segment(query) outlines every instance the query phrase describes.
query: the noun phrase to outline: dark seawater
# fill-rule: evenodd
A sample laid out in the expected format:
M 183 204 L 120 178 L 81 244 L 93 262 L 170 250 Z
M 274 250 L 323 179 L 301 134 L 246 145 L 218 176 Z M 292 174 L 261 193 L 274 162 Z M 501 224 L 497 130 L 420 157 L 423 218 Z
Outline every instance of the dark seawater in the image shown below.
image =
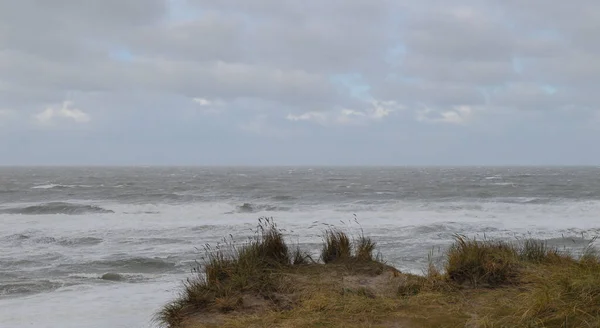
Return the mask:
M 600 167 L 413 168 L 330 168 L 324 167 L 244 168 L 0 168 L 0 327 L 107 327 L 119 322 L 128 327 L 147 327 L 151 312 L 177 292 L 173 287 L 189 274 L 191 266 L 203 255 L 196 249 L 207 243 L 216 243 L 231 234 L 242 240 L 250 236 L 260 216 L 273 217 L 291 241 L 313 252 L 317 252 L 322 231 L 329 223 L 356 233 L 362 229 L 376 240 L 385 259 L 405 271 L 419 272 L 424 267 L 429 250 L 439 255 L 450 244 L 455 233 L 471 236 L 512 240 L 527 237 L 546 239 L 553 245 L 573 249 L 583 248 L 600 230 Z
M 195 202 L 238 201 L 242 203 L 255 201 L 291 204 L 314 204 L 356 201 L 370 202 L 403 201 L 443 201 L 464 200 L 521 201 L 526 198 L 545 200 L 600 200 L 600 168 L 556 167 L 490 168 L 303 168 L 0 168 L 0 203 L 25 203 L 60 202 L 66 199 L 96 201 L 115 201 L 123 203 L 146 203 L 151 202 L 175 204 Z

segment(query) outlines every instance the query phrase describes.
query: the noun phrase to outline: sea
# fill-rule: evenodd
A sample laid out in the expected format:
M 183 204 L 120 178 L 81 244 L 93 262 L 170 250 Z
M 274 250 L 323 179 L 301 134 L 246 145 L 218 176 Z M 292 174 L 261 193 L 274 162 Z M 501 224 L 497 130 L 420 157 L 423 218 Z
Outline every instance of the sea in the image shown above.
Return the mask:
M 203 261 L 205 245 L 218 245 L 232 239 L 243 241 L 252 236 L 261 217 L 272 218 L 291 244 L 296 244 L 317 257 L 324 229 L 333 226 L 354 235 L 363 234 L 372 237 L 385 261 L 405 272 L 422 273 L 429 258 L 439 261 L 457 234 L 480 239 L 499 239 L 516 242 L 528 238 L 542 239 L 554 246 L 575 252 L 588 246 L 600 232 L 600 167 L 229 167 L 1 167 L 0 172 L 0 328 L 118 328 L 153 327 L 152 316 L 162 305 L 177 296 L 182 281 L 192 275 L 191 269 Z

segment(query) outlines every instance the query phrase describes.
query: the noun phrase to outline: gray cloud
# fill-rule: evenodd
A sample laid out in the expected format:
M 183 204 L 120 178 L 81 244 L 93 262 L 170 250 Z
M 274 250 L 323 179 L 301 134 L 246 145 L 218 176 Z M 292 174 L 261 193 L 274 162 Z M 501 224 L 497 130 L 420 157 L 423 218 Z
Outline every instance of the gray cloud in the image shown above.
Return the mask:
M 423 11 L 418 7 L 409 12 L 408 22 L 402 29 L 403 39 L 410 54 L 419 55 L 425 55 L 433 59 L 452 60 L 458 60 L 471 62 L 484 61 L 510 61 L 515 41 L 513 34 L 508 25 L 508 21 L 503 17 L 495 13 L 496 8 L 490 5 L 466 7 L 460 5 L 450 6 L 446 4 L 432 10 Z
M 306 100 L 315 101 L 331 100 L 335 95 L 325 76 L 293 68 L 283 68 L 266 64 L 254 65 L 246 63 L 239 55 L 241 45 L 236 42 L 236 22 L 232 20 L 230 25 L 219 16 L 209 16 L 190 23 L 165 23 L 168 13 L 165 1 L 110 1 L 96 4 L 65 0 L 50 6 L 45 2 L 24 1 L 14 5 L 9 1 L 1 1 L 2 22 L 11 32 L 1 45 L 4 50 L 0 54 L 0 72 L 7 87 L 1 89 L 12 102 L 39 97 L 44 101 L 62 99 L 67 92 L 96 92 L 146 89 L 153 92 L 168 92 L 192 97 L 199 96 L 228 98 L 253 97 L 300 103 Z M 132 59 L 114 60 L 111 56 L 113 51 L 128 51 Z
M 453 106 L 481 104 L 482 94 L 486 99 L 483 109 L 552 110 L 586 111 L 594 104 L 598 104 L 600 99 L 595 92 L 590 92 L 589 86 L 600 82 L 599 74 L 600 44 L 591 32 L 600 27 L 594 9 L 600 6 L 594 1 L 579 1 L 575 4 L 552 3 L 545 1 L 520 2 L 516 1 L 470 1 L 452 2 L 425 1 L 407 5 L 406 21 L 400 28 L 406 50 L 399 59 L 394 71 L 396 75 L 409 78 L 411 83 L 391 79 L 379 84 L 382 95 L 391 96 L 396 93 L 399 101 L 410 103 L 421 102 L 430 104 L 434 110 L 444 111 Z
M 365 0 L 305 1 L 277 0 L 119 0 L 93 1 L 63 0 L 0 0 L 0 123 L 5 131 L 37 131 L 36 116 L 69 101 L 82 113 L 53 111 L 52 120 L 65 126 L 84 121 L 77 133 L 88 133 L 121 135 L 127 130 L 164 124 L 161 137 L 181 128 L 211 131 L 235 138 L 237 132 L 284 139 L 286 133 L 299 137 L 316 135 L 315 130 L 373 126 L 386 127 L 386 137 L 410 140 L 397 126 L 417 134 L 431 123 L 446 124 L 478 133 L 501 133 L 495 122 L 516 126 L 530 122 L 531 126 L 570 126 L 574 131 L 599 117 L 600 45 L 596 34 L 600 27 L 600 3 L 592 0 L 577 0 L 573 2 L 500 0 L 420 1 Z M 395 105 L 392 114 L 378 115 L 390 109 L 384 106 L 376 113 L 374 103 Z M 218 109 L 192 101 L 196 97 L 219 105 Z M 445 137 L 459 135 L 450 127 Z M 423 137 L 424 143 L 435 137 Z M 274 124 L 270 133 L 264 130 Z
M 1 23 L 8 32 L 1 41 L 0 70 L 5 98 L 15 103 L 27 98 L 59 101 L 68 92 L 78 91 L 85 92 L 139 90 L 228 99 L 256 98 L 279 102 L 284 106 L 332 109 L 341 104 L 357 103 L 338 94 L 329 81 L 331 74 L 358 73 L 364 76 L 373 94 L 408 103 L 425 102 L 447 106 L 481 103 L 481 86 L 501 87 L 523 83 L 549 84 L 558 86 L 585 85 L 597 81 L 600 68 L 594 35 L 586 32 L 598 25 L 592 10 L 575 10 L 575 6 L 535 1 L 524 3 L 513 1 L 462 1 L 451 4 L 432 0 L 420 2 L 379 0 L 373 1 L 358 0 L 339 2 L 248 1 L 234 0 L 217 1 L 195 0 L 186 2 L 199 14 L 181 19 L 174 17 L 168 1 L 152 0 L 105 1 L 98 3 L 63 0 L 51 3 L 29 0 L 16 2 L 0 1 Z M 521 96 L 506 87 L 501 96 L 489 99 L 517 105 Z M 392 72 L 400 77 L 414 79 L 416 83 L 401 83 L 384 79 Z M 390 62 L 384 59 L 398 47 L 405 49 Z M 596 8 L 598 4 L 583 1 L 580 8 Z M 515 70 L 515 58 L 523 64 L 521 73 Z M 576 107 L 578 100 L 573 98 L 570 103 Z M 568 92 L 562 103 L 569 103 Z M 515 94 L 515 100 L 505 99 Z

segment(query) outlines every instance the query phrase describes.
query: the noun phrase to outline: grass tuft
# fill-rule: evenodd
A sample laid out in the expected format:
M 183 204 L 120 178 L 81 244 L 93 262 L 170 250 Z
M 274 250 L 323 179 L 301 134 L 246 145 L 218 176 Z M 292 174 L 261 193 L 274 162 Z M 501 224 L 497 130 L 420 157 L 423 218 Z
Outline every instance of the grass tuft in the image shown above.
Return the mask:
M 522 261 L 533 263 L 541 263 L 545 261 L 548 257 L 550 250 L 546 242 L 534 239 L 527 239 L 524 240 L 520 249 L 519 256 Z
M 600 260 L 600 255 L 599 255 L 597 250 L 594 246 L 594 244 L 597 239 L 597 237 L 593 237 L 589 242 L 583 250 L 583 251 L 579 259 L 580 263 L 585 266 L 589 266 L 593 267 L 599 264 Z
M 285 266 L 290 264 L 291 260 L 288 247 L 281 232 L 277 228 L 274 222 L 269 218 L 259 218 L 258 235 L 254 240 L 250 241 L 249 245 L 239 250 L 237 257 L 238 261 L 247 261 L 259 266 L 272 268 L 280 266 Z
M 450 247 L 447 257 L 446 272 L 450 280 L 459 283 L 469 283 L 473 285 L 478 285 L 482 284 L 491 285 L 498 285 L 506 283 L 513 282 L 518 273 L 518 262 L 517 253 L 514 247 L 504 242 L 498 241 L 478 241 L 474 239 L 469 239 L 463 236 L 456 235 L 454 244 Z
M 356 243 L 355 248 L 355 256 L 357 260 L 364 261 L 373 261 L 374 259 L 373 253 L 377 244 L 369 237 L 365 237 L 364 235 L 361 235 Z
M 330 229 L 325 232 L 324 241 L 321 253 L 321 258 L 324 263 L 332 263 L 334 262 L 348 260 L 352 258 L 352 248 L 351 244 L 350 239 L 346 233 L 334 229 Z
M 214 309 L 220 312 L 229 312 L 244 304 L 242 294 L 249 291 L 259 294 L 267 294 L 277 289 L 278 279 L 272 274 L 275 270 L 292 265 L 292 256 L 281 232 L 271 218 L 261 218 L 254 237 L 241 247 L 237 247 L 233 241 L 227 241 L 225 248 L 212 249 L 209 245 L 205 246 L 206 257 L 203 265 L 194 269 L 195 275 L 184 282 L 182 291 L 177 299 L 163 307 L 155 316 L 155 321 L 164 327 L 179 327 L 188 313 Z
M 323 243 L 321 251 L 321 260 L 325 263 L 348 262 L 346 261 L 357 262 L 382 262 L 380 255 L 375 256 L 374 252 L 376 248 L 376 244 L 370 237 L 366 237 L 362 232 L 357 239 L 351 240 L 349 236 L 344 232 L 333 228 L 326 230 L 323 239 Z
M 519 259 L 524 262 L 536 264 L 547 263 L 547 264 L 554 263 L 568 262 L 571 260 L 570 256 L 559 251 L 558 248 L 548 246 L 546 241 L 533 239 L 525 239 L 520 245 L 518 249 Z
M 310 255 L 303 251 L 298 247 L 295 247 L 297 248 L 293 251 L 292 258 L 292 265 L 296 266 L 303 265 L 307 265 L 312 263 L 313 262 Z
M 154 321 L 164 326 L 169 327 L 180 327 L 186 317 L 186 313 L 183 311 L 186 307 L 185 301 L 183 299 L 179 299 L 165 305 L 159 312 L 154 315 Z

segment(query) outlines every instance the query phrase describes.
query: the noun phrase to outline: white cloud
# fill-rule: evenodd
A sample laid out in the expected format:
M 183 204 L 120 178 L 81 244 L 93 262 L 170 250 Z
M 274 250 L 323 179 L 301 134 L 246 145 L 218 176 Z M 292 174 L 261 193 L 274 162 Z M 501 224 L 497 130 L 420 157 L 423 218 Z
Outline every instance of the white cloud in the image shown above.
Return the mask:
M 370 116 L 376 119 L 381 119 L 389 115 L 393 112 L 405 108 L 394 101 L 380 101 L 374 100 L 372 103 L 373 107 L 369 109 L 370 113 Z
M 437 112 L 428 107 L 424 107 L 416 112 L 416 119 L 421 122 L 454 124 L 459 125 L 465 124 L 473 117 L 474 109 L 470 106 L 455 106 L 450 110 Z
M 340 109 L 340 114 L 344 116 L 350 117 L 355 116 L 361 117 L 365 117 L 367 115 L 363 112 L 361 112 L 349 109 L 342 109 L 341 111 Z
M 329 120 L 328 113 L 322 112 L 308 112 L 298 115 L 288 114 L 287 118 L 285 119 L 292 121 L 310 121 L 314 122 L 318 124 L 325 125 L 327 124 Z
M 209 106 L 213 103 L 212 102 L 204 98 L 193 98 L 193 101 L 199 105 L 202 106 Z
M 197 97 L 192 99 L 194 103 L 195 103 L 200 107 L 203 114 L 212 115 L 216 115 L 221 114 L 224 108 L 225 104 L 223 101 L 219 100 L 210 100 L 206 98 Z
M 332 119 L 332 123 L 338 125 L 355 125 L 364 123 L 369 118 L 365 112 L 348 109 L 342 109 L 336 112 L 333 112 Z
M 373 121 L 377 121 L 381 120 L 402 107 L 393 101 L 381 101 L 373 100 L 370 107 L 362 111 L 345 108 L 339 108 L 335 110 L 317 112 L 317 111 L 306 112 L 299 115 L 289 114 L 285 119 L 292 121 L 306 121 L 313 122 L 317 124 L 325 126 L 334 125 L 349 125 L 364 124 Z
M 76 108 L 72 108 L 73 103 L 70 101 L 64 101 L 59 108 L 53 107 L 49 107 L 43 111 L 33 116 L 38 123 L 43 124 L 49 124 L 53 123 L 57 119 L 66 119 L 74 121 L 77 123 L 87 123 L 91 121 L 91 117 L 86 113 L 81 110 Z
M 303 121 L 312 122 L 323 126 L 340 125 L 350 125 L 359 124 L 370 118 L 364 112 L 348 109 L 340 109 L 336 110 L 319 112 L 308 112 L 298 115 L 289 114 L 285 119 L 292 121 Z

